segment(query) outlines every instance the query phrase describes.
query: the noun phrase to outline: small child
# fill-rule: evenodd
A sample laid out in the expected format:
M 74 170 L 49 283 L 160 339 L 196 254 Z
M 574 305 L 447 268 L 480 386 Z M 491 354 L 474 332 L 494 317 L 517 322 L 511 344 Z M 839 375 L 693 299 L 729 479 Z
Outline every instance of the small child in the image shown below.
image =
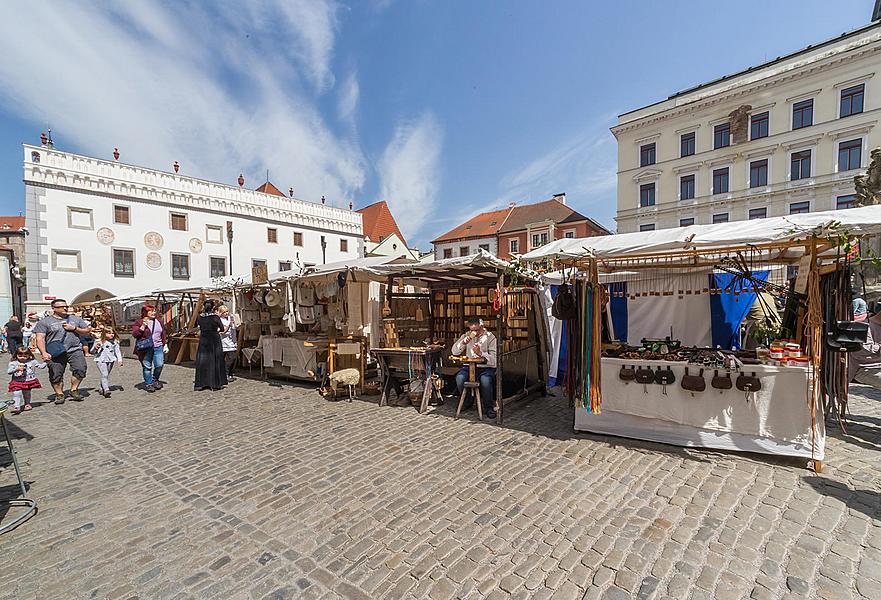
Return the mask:
M 116 332 L 110 327 L 106 327 L 101 330 L 100 338 L 92 345 L 91 352 L 95 357 L 95 361 L 100 372 L 101 378 L 99 393 L 106 398 L 110 398 L 111 394 L 109 380 L 109 376 L 114 364 L 122 366 L 123 358 L 118 340 L 116 338 Z
M 12 375 L 8 389 L 13 394 L 14 406 L 11 412 L 16 415 L 24 411 L 32 411 L 31 398 L 31 390 L 38 389 L 42 387 L 34 369 L 47 367 L 49 363 L 36 361 L 33 354 L 27 347 L 19 347 L 8 367 L 8 374 Z

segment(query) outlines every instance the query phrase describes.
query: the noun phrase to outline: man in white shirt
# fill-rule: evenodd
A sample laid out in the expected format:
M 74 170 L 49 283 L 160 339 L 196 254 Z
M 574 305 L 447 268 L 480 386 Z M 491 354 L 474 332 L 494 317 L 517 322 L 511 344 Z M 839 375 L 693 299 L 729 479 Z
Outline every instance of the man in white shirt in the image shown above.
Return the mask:
M 494 398 L 497 361 L 497 341 L 495 336 L 483 326 L 482 320 L 478 317 L 472 317 L 467 320 L 468 331 L 455 342 L 452 347 L 452 354 L 459 356 L 464 353 L 469 358 L 484 358 L 485 362 L 477 367 L 477 375 L 483 412 L 491 419 L 496 417 Z M 464 388 L 464 384 L 468 379 L 469 369 L 466 364 L 456 375 L 457 386 L 460 396 Z M 463 408 L 470 408 L 473 402 L 470 397 Z

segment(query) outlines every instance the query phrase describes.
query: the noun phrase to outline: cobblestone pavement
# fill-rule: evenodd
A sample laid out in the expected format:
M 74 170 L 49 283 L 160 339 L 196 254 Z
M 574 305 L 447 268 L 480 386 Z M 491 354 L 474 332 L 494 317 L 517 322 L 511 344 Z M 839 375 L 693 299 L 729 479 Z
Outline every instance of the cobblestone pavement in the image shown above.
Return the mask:
M 852 402 L 853 422 L 849 437 L 833 432 L 821 476 L 804 469 L 803 461 L 683 449 L 572 433 L 572 415 L 561 398 L 540 398 L 511 412 L 505 429 L 467 417 L 454 421 L 449 404 L 426 416 L 404 407 L 378 407 L 373 401 L 327 402 L 310 389 L 240 379 L 222 393 L 191 393 L 192 370 L 169 366 L 166 390 L 150 396 L 134 388 L 137 366 L 130 361 L 113 375 L 127 388 L 108 401 L 93 393 L 85 402 L 43 406 L 9 419 L 26 479 L 41 509 L 35 518 L 0 538 L 0 598 L 130 598 L 520 598 L 881 598 L 881 395 L 860 386 Z M 0 493 L 10 494 L 13 475 L 7 454 L 0 454 Z

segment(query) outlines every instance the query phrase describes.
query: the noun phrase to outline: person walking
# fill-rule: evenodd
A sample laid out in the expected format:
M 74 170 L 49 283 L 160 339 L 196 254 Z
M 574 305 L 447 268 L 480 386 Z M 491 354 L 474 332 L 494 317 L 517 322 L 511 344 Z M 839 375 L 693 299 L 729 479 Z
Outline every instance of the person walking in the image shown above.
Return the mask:
M 25 321 L 22 327 L 23 342 L 22 343 L 24 347 L 31 349 L 32 344 L 33 332 L 33 325 L 29 317 Z
M 54 299 L 51 304 L 51 314 L 39 321 L 34 328 L 36 343 L 42 361 L 49 363 L 49 379 L 55 393 L 54 401 L 57 406 L 64 403 L 63 379 L 66 368 L 69 364 L 71 371 L 70 396 L 73 401 L 82 401 L 83 398 L 79 391 L 79 386 L 86 376 L 87 366 L 79 336 L 89 334 L 91 330 L 87 323 L 77 316 L 68 314 L 69 310 L 67 302 L 62 299 Z
M 218 311 L 218 314 L 223 325 L 224 329 L 221 333 L 221 338 L 224 360 L 228 381 L 231 382 L 235 380 L 233 372 L 236 363 L 237 351 L 236 327 L 231 317 L 229 308 L 225 305 L 221 305 Z
M 141 318 L 134 322 L 132 329 L 132 335 L 136 339 L 135 352 L 143 368 L 143 378 L 145 385 L 145 389 L 149 394 L 162 389 L 163 385 L 160 379 L 165 357 L 166 331 L 161 321 L 158 317 L 154 306 L 146 304 L 141 309 Z
M 197 322 L 200 332 L 196 361 L 194 387 L 197 392 L 208 389 L 219 390 L 228 383 L 224 361 L 221 334 L 225 329 L 217 311 L 219 303 L 211 298 L 205 301 L 202 314 L 198 317 Z
M 8 374 L 12 376 L 7 390 L 12 393 L 14 404 L 11 414 L 19 414 L 23 411 L 32 411 L 31 396 L 31 390 L 41 388 L 40 382 L 37 378 L 35 369 L 48 367 L 48 363 L 43 363 L 36 361 L 32 353 L 27 347 L 19 347 L 16 351 L 8 366 Z
M 100 338 L 94 342 L 90 352 L 95 356 L 95 361 L 101 375 L 101 381 L 99 389 L 99 393 L 106 398 L 110 398 L 111 396 L 109 377 L 114 365 L 121 367 L 123 363 L 123 358 L 118 340 L 114 329 L 110 327 L 106 327 L 101 330 Z
M 11 355 L 15 356 L 17 348 L 23 345 L 23 332 L 21 323 L 17 315 L 12 315 L 9 320 L 5 325 L 3 329 L 6 337 L 8 350 Z

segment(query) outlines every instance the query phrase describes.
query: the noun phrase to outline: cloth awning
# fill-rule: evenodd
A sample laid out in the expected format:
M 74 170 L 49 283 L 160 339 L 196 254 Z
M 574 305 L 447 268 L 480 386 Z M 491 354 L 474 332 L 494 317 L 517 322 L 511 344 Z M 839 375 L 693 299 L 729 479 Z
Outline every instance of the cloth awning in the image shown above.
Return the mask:
M 500 272 L 514 268 L 513 264 L 480 249 L 477 254 L 423 262 L 417 262 L 382 265 L 371 270 L 377 274 L 435 283 L 442 282 L 454 283 L 458 282 L 479 281 L 497 278 Z M 518 267 L 521 276 L 534 281 L 540 281 L 540 274 Z

